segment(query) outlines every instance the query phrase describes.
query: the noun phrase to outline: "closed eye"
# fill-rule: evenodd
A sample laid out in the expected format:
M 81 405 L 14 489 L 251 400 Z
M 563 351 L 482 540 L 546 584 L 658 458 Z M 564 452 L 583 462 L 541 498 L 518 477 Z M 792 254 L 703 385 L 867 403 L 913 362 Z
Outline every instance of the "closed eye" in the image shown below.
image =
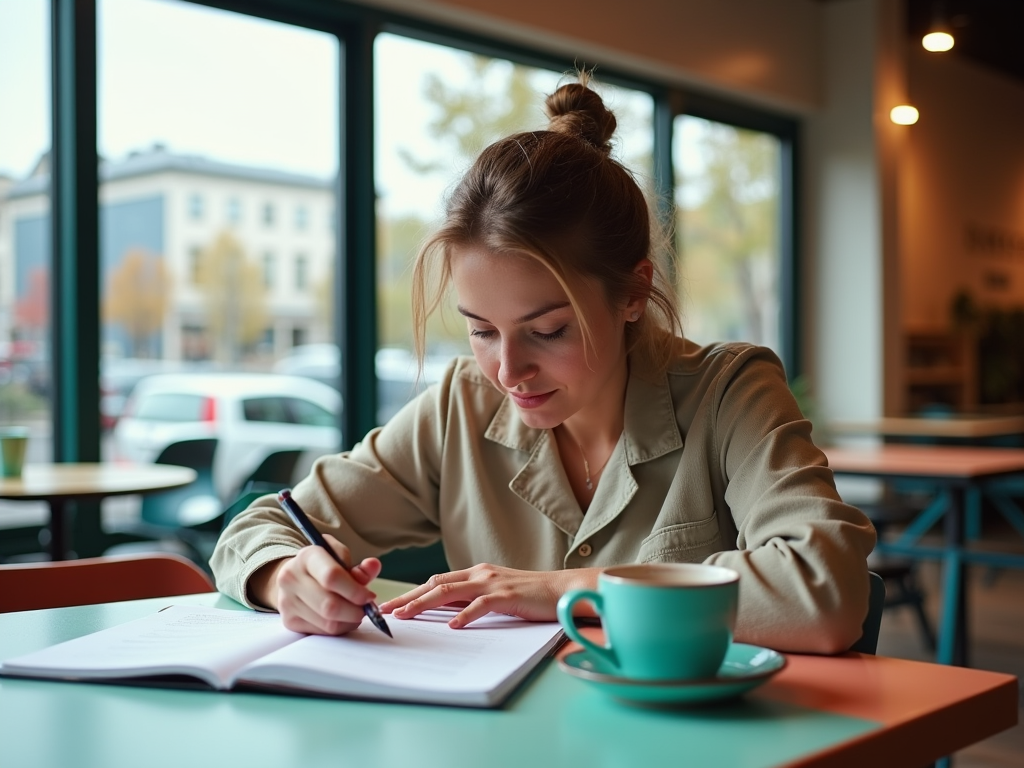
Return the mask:
M 562 338 L 566 333 L 568 326 L 566 325 L 550 333 L 545 333 L 535 332 L 536 336 L 544 340 L 551 341 Z

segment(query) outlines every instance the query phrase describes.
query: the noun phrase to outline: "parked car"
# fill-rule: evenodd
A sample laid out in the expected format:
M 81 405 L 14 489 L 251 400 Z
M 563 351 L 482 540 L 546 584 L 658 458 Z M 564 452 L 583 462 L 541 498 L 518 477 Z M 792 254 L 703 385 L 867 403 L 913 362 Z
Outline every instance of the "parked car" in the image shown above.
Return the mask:
M 153 462 L 169 444 L 182 440 L 213 437 L 218 439 L 213 468 L 214 485 L 225 503 L 234 498 L 245 481 L 266 457 L 275 450 L 304 450 L 300 468 L 307 468 L 316 456 L 339 451 L 341 443 L 339 420 L 342 399 L 337 391 L 326 385 L 306 378 L 276 374 L 230 373 L 182 373 L 149 375 L 137 383 L 113 432 L 115 454 L 118 459 L 136 462 Z
M 375 356 L 375 370 L 378 381 L 378 399 L 377 424 L 384 424 L 406 403 L 430 384 L 439 380 L 451 359 L 447 356 L 430 356 L 424 361 L 423 372 L 419 374 L 416 358 L 411 351 L 400 348 L 385 347 L 378 350 Z M 319 343 L 296 346 L 274 364 L 274 371 L 310 378 L 335 387 L 340 385 L 341 367 L 339 348 L 335 344 Z

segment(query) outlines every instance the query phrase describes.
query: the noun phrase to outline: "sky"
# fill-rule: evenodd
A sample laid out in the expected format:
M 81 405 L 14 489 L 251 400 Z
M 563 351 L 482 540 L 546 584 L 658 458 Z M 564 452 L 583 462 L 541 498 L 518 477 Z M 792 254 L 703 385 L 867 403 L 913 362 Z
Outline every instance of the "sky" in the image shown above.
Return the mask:
M 173 152 L 202 155 L 211 159 L 327 177 L 335 175 L 338 163 L 338 40 L 328 34 L 173 0 L 98 0 L 98 148 L 102 157 L 116 160 L 160 142 Z M 417 176 L 399 159 L 399 147 L 420 159 L 443 158 L 443 152 L 423 130 L 433 113 L 422 95 L 426 73 L 435 72 L 451 85 L 466 81 L 466 53 L 387 34 L 378 36 L 375 50 L 377 98 L 377 168 L 379 201 L 388 216 L 414 215 L 431 220 L 438 214 L 445 190 L 463 169 L 453 165 L 440 173 Z M 26 176 L 49 145 L 49 0 L 0 0 L 0 172 L 18 178 Z M 650 150 L 651 98 L 645 94 L 607 87 L 602 90 L 611 107 L 622 103 L 642 118 L 632 131 L 621 130 L 624 156 Z M 541 95 L 557 86 L 561 73 L 537 71 L 538 103 L 536 127 L 542 127 Z

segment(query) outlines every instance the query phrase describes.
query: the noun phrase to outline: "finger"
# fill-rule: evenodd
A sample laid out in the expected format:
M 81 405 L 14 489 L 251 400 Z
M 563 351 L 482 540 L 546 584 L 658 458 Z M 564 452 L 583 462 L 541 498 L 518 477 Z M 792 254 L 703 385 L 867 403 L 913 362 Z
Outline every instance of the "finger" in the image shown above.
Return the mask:
M 395 598 L 390 599 L 380 606 L 382 612 L 391 613 L 406 605 L 413 600 L 423 596 L 442 584 L 457 581 L 465 581 L 466 577 L 462 570 L 432 575 L 429 580 L 423 584 L 418 586 Z
M 347 632 L 359 625 L 363 618 L 362 608 L 353 605 L 330 593 L 319 590 L 321 597 L 311 597 L 307 594 L 288 593 L 281 600 L 281 613 L 286 627 L 295 631 L 319 634 L 335 635 Z
M 472 622 L 492 612 L 515 614 L 510 610 L 511 606 L 509 599 L 493 594 L 486 594 L 478 597 L 448 622 L 449 627 L 456 629 L 464 628 Z
M 351 603 L 361 606 L 375 599 L 375 594 L 354 578 L 350 571 L 344 569 L 319 547 L 306 547 L 310 552 L 305 558 L 306 569 L 311 577 L 324 589 L 340 596 Z
M 411 618 L 425 611 L 441 607 L 456 601 L 465 600 L 471 601 L 477 597 L 476 591 L 479 586 L 467 581 L 460 582 L 442 582 L 427 592 L 411 600 L 401 607 L 394 610 L 392 614 L 399 618 Z
M 350 572 L 353 578 L 360 584 L 366 585 L 373 581 L 379 574 L 382 568 L 382 564 L 380 560 L 376 558 L 366 558 L 361 563 L 354 567 Z

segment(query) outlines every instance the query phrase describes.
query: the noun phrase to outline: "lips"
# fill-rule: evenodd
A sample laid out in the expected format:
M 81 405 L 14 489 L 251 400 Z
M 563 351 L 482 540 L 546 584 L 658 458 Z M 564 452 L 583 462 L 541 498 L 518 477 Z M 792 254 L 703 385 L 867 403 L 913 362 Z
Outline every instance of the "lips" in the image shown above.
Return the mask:
M 525 409 L 530 409 L 540 407 L 545 403 L 554 395 L 554 391 L 538 394 L 526 394 L 514 392 L 508 392 L 509 396 L 518 407 Z

